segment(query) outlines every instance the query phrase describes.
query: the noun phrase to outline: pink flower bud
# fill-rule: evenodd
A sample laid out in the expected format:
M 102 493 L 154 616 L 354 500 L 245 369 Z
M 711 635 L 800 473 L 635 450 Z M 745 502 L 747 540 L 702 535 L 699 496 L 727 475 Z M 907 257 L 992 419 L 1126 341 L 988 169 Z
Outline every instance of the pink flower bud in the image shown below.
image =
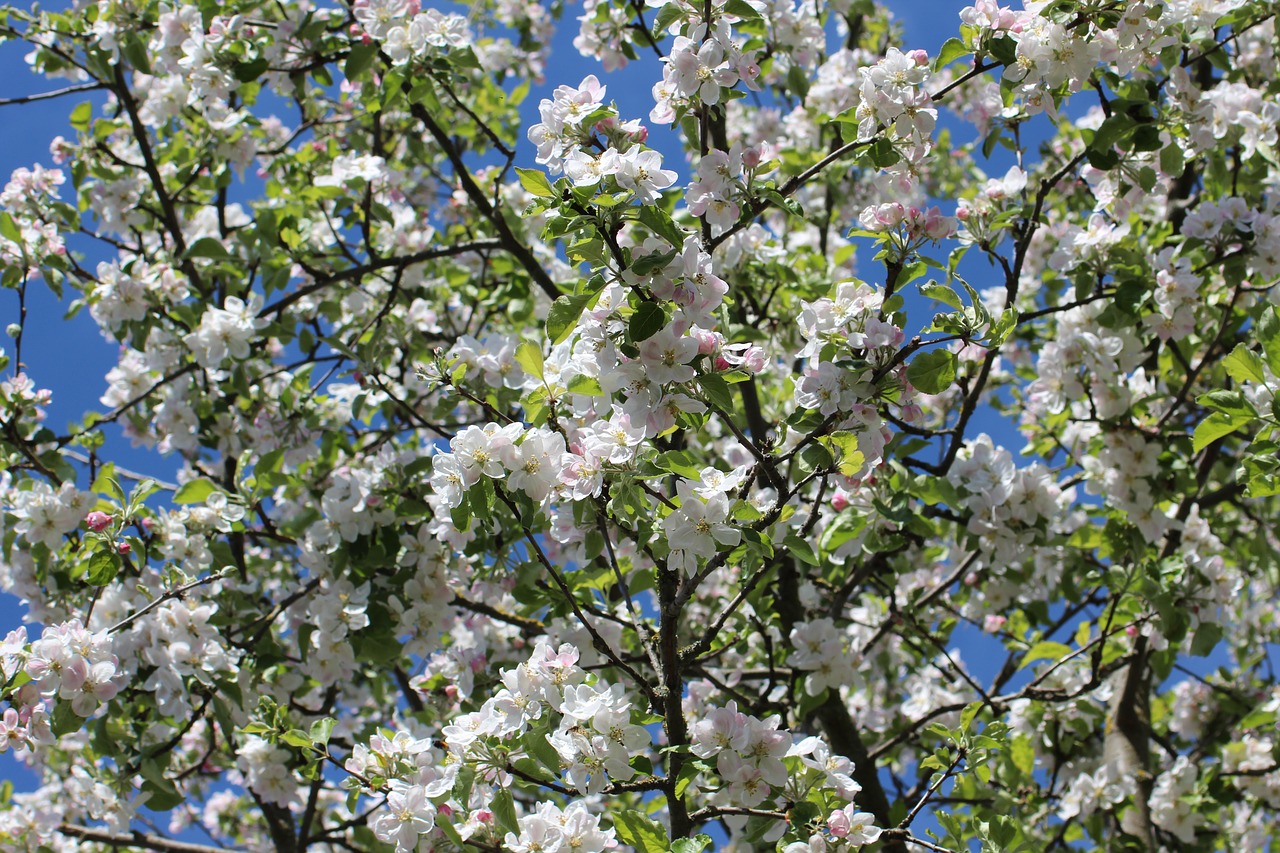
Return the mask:
M 86 516 L 85 521 L 90 530 L 97 532 L 101 532 L 111 525 L 112 521 L 112 517 L 104 512 L 98 511 L 93 511 Z
M 701 355 L 711 355 L 715 353 L 720 344 L 720 338 L 715 332 L 699 328 L 695 328 L 690 334 L 698 341 L 698 353 Z
M 842 511 L 849 506 L 849 501 L 847 495 L 841 491 L 837 491 L 831 500 L 831 505 L 837 512 Z
M 985 632 L 995 634 L 1007 623 L 1007 618 L 1003 616 L 994 614 L 988 614 L 985 618 L 983 628 Z
M 118 553 L 122 555 L 127 555 L 132 552 L 131 545 L 127 542 L 120 542 L 117 547 Z
M 920 49 L 916 49 L 908 52 L 907 56 L 918 66 L 923 66 L 927 65 L 929 61 L 927 51 Z

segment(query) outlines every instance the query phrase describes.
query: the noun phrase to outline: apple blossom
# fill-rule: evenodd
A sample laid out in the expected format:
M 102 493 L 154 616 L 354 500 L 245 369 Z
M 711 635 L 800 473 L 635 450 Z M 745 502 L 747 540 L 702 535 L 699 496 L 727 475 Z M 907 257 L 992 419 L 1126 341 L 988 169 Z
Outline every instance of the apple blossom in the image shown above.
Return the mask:
M 0 645 L 0 749 L 37 779 L 0 803 L 4 849 L 350 850 L 687 851 L 754 847 L 794 853 L 990 849 L 1267 849 L 1280 811 L 1275 643 L 1280 347 L 1276 9 L 1260 0 L 983 1 L 936 16 L 956 38 L 918 45 L 906 3 L 686 2 L 482 3 L 454 11 L 416 0 L 201 4 L 141 1 L 0 9 L 0 34 L 48 84 L 0 96 L 25 133 L 31 100 L 70 114 L 41 163 L 12 163 L 0 194 L 0 287 L 10 296 L 0 380 L 0 587 L 20 603 Z M 65 349 L 99 409 L 85 413 L 49 363 L 48 300 L 63 304 L 68 338 L 105 337 L 104 363 Z M 591 67 L 565 65 L 569 42 Z

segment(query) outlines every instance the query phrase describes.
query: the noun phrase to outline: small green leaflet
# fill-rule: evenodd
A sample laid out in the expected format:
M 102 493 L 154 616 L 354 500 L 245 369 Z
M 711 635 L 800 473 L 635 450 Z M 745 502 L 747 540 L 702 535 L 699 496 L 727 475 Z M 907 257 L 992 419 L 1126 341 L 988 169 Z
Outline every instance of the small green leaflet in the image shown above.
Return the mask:
M 1024 657 L 1020 665 L 1020 669 L 1031 663 L 1043 659 L 1060 660 L 1071 653 L 1071 648 L 1065 644 L 1051 641 L 1043 641 L 1033 646 Z
M 625 810 L 614 816 L 614 827 L 620 839 L 642 853 L 667 853 L 669 844 L 666 830 L 658 823 L 637 811 Z
M 1239 415 L 1231 415 L 1221 412 L 1213 412 L 1196 427 L 1193 436 L 1193 452 L 1198 452 L 1215 441 L 1236 431 L 1250 421 L 1250 417 Z
M 183 504 L 202 503 L 218 489 L 212 482 L 206 479 L 196 479 L 188 482 L 179 487 L 173 498 L 174 504 Z
M 948 350 L 935 350 L 923 353 L 914 358 L 908 367 L 907 378 L 916 389 L 927 394 L 939 394 L 951 386 L 956 376 L 957 356 Z
M 553 347 L 569 337 L 583 311 L 594 297 L 595 293 L 585 293 L 577 295 L 567 295 L 558 297 L 552 305 L 548 313 L 546 324 L 547 334 Z
M 540 170 L 516 167 L 516 172 L 520 183 L 523 188 L 535 197 L 555 199 L 559 197 L 544 173 Z
M 633 341 L 638 343 L 651 337 L 663 328 L 666 323 L 666 315 L 662 307 L 655 303 L 649 302 L 644 302 L 636 310 L 630 320 L 628 328 Z
M 1238 344 L 1224 360 L 1223 364 L 1231 378 L 1238 382 L 1250 381 L 1260 383 L 1266 382 L 1263 371 L 1263 362 L 1260 356 L 1253 352 L 1245 344 Z
M 539 380 L 544 378 L 544 358 L 541 348 L 532 342 L 526 341 L 518 346 L 515 355 L 516 361 L 526 373 Z
M 972 52 L 961 39 L 952 37 L 944 43 L 935 60 L 934 71 L 938 71 L 960 58 Z

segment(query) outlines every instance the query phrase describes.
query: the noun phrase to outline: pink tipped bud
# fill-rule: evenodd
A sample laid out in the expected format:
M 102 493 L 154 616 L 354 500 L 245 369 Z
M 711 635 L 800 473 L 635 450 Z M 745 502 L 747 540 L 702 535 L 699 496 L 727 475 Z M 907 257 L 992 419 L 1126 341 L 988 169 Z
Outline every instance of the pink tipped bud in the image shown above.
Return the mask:
M 95 532 L 101 532 L 111 525 L 112 521 L 112 517 L 104 512 L 98 511 L 93 511 L 86 516 L 85 521 L 89 529 Z
M 837 491 L 832 498 L 831 503 L 832 506 L 837 512 L 842 511 L 849 506 L 849 501 L 847 496 L 844 492 Z
M 118 553 L 122 555 L 128 555 L 132 551 L 131 545 L 127 542 L 122 542 L 118 544 L 117 549 Z
M 921 49 L 917 49 L 908 52 L 907 56 L 918 66 L 924 66 L 928 64 L 929 60 L 927 52 Z
M 720 338 L 715 332 L 699 328 L 695 328 L 691 334 L 698 341 L 698 351 L 700 355 L 713 355 L 720 346 Z

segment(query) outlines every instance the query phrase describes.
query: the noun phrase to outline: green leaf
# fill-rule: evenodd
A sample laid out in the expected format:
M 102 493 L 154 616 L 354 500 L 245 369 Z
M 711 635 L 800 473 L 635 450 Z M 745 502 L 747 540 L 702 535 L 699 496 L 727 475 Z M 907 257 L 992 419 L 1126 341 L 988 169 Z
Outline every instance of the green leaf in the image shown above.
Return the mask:
M 6 211 L 0 211 L 0 235 L 9 240 L 20 245 L 23 243 L 21 232 L 11 214 Z
M 312 738 L 306 733 L 300 730 L 290 730 L 280 734 L 280 740 L 285 743 L 291 746 L 302 749 L 310 749 L 312 745 Z
M 183 256 L 185 258 L 204 258 L 218 260 L 226 260 L 232 257 L 221 240 L 211 237 L 205 237 L 196 241 L 188 247 Z
M 1197 396 L 1197 402 L 1202 405 L 1232 416 L 1244 423 L 1256 416 L 1256 410 L 1240 390 L 1216 390 Z
M 1247 422 L 1248 418 L 1243 419 L 1220 412 L 1213 412 L 1196 427 L 1193 436 L 1193 451 L 1198 453 L 1202 449 L 1215 441 L 1236 431 Z
M 1095 133 L 1093 139 L 1089 145 L 1089 150 L 1110 154 L 1115 145 L 1132 132 L 1135 125 L 1134 119 L 1126 113 L 1115 113 L 1104 120 Z
M 343 69 L 344 74 L 348 80 L 354 80 L 370 69 L 378 53 L 378 46 L 375 42 L 368 44 L 359 44 L 351 48 Z
M 1277 310 L 1273 307 L 1266 310 L 1258 322 L 1256 328 L 1257 336 L 1263 347 L 1268 365 L 1275 374 L 1280 375 L 1280 318 L 1277 314 Z
M 650 302 L 644 302 L 637 309 L 630 319 L 628 330 L 633 341 L 638 342 L 648 339 L 662 329 L 666 323 L 666 313 L 660 305 Z
M 1008 308 L 1003 311 L 998 319 L 991 325 L 987 335 L 989 348 L 994 348 L 998 347 L 1005 342 L 1017 325 L 1019 315 L 1016 309 Z
M 204 502 L 210 495 L 219 490 L 217 486 L 209 480 L 203 478 L 190 481 L 180 486 L 174 495 L 173 502 L 180 505 Z
M 482 476 L 470 490 L 470 502 L 473 512 L 484 517 L 491 517 L 496 505 L 496 491 L 492 480 L 486 476 Z
M 1231 378 L 1238 382 L 1251 381 L 1264 384 L 1263 362 L 1260 356 L 1253 352 L 1244 344 L 1238 344 L 1224 360 L 1223 364 Z
M 801 562 L 814 567 L 820 566 L 820 561 L 810 545 L 795 535 L 790 535 L 785 538 L 783 546 L 791 555 Z
M 546 324 L 547 334 L 553 347 L 569 337 L 576 325 L 578 319 L 586 307 L 594 297 L 594 293 L 585 293 L 578 295 L 569 295 L 558 297 L 552 305 L 548 313 Z
M 1044 659 L 1059 660 L 1071 653 L 1071 648 L 1065 644 L 1059 642 L 1043 641 L 1034 645 L 1027 653 L 1022 660 L 1019 668 L 1023 668 L 1035 661 Z
M 682 249 L 686 234 L 665 211 L 653 205 L 647 205 L 640 208 L 639 215 L 639 221 L 655 234 L 662 237 L 676 249 Z
M 59 737 L 79 730 L 83 724 L 84 720 L 74 712 L 70 702 L 57 701 L 54 705 L 50 721 L 53 734 Z
M 934 72 L 940 70 L 960 58 L 973 53 L 961 39 L 952 37 L 944 43 L 934 61 Z
M 72 111 L 69 118 L 69 122 L 74 129 L 83 132 L 88 132 L 92 114 L 92 103 L 87 101 L 76 106 Z
M 673 250 L 664 253 L 644 255 L 637 259 L 630 265 L 629 270 L 639 276 L 648 276 L 666 267 L 677 255 L 677 251 Z
M 186 801 L 186 797 L 178 791 L 176 785 L 170 780 L 165 779 L 162 784 L 152 780 L 147 780 L 142 786 L 142 792 L 149 795 L 145 803 L 146 808 L 152 811 L 163 812 L 171 810 Z
M 534 197 L 558 199 L 559 197 L 546 175 L 541 170 L 516 167 L 516 172 L 521 186 Z
M 539 380 L 544 379 L 544 358 L 541 348 L 532 342 L 526 341 L 518 345 L 515 355 L 515 359 L 525 372 Z
M 100 469 L 91 486 L 91 490 L 96 493 L 109 496 L 123 505 L 127 500 L 125 494 L 116 476 L 116 471 L 114 463 L 105 463 Z
M 235 77 L 239 82 L 244 83 L 255 81 L 261 77 L 270 67 L 270 61 L 265 57 L 260 57 L 252 61 L 238 64 L 233 68 L 233 73 Z
M 927 394 L 938 394 L 948 389 L 955 379 L 958 360 L 956 355 L 948 350 L 937 349 L 917 355 L 908 366 L 907 378 L 916 389 Z
M 839 431 L 831 434 L 828 440 L 829 444 L 837 450 L 836 457 L 839 470 L 842 475 L 850 477 L 854 475 L 862 468 L 866 461 L 863 453 L 858 450 L 858 443 L 856 434 L 848 431 Z
M 983 706 L 984 702 L 972 702 L 963 709 L 961 716 L 959 729 L 963 732 L 969 731 L 972 723 L 976 716 Z
M 724 12 L 728 14 L 736 16 L 743 20 L 759 20 L 762 14 L 745 0 L 727 0 L 724 6 Z
M 677 798 L 683 798 L 685 792 L 698 775 L 701 769 L 698 761 L 686 761 L 681 767 L 676 780 L 674 792 Z
M 932 280 L 919 286 L 919 292 L 926 298 L 941 302 L 956 310 L 962 310 L 964 306 L 962 301 L 958 294 L 949 286 Z
M 881 135 L 867 150 L 868 155 L 873 165 L 879 168 L 886 168 L 895 164 L 902 158 L 889 138 Z
M 696 378 L 711 405 L 723 412 L 731 412 L 735 409 L 732 393 L 728 385 L 723 378 L 716 374 L 702 374 Z
M 669 27 L 685 14 L 683 4 L 676 2 L 670 2 L 663 6 L 657 14 L 653 27 L 654 41 L 661 41 L 665 36 Z
M 323 746 L 328 744 L 332 731 L 337 721 L 331 717 L 327 717 L 313 723 L 310 729 L 311 740 L 315 743 Z
M 633 847 L 640 853 L 667 853 L 669 843 L 666 830 L 658 823 L 637 811 L 625 810 L 614 815 L 614 827 L 619 838 L 625 843 Z
M 151 64 L 147 46 L 139 35 L 131 33 L 124 37 L 121 44 L 122 52 L 134 68 L 147 74 L 151 74 Z
M 1160 156 L 1160 167 L 1162 172 L 1171 177 L 1179 177 L 1185 169 L 1185 159 L 1180 145 L 1175 141 L 1162 149 Z
M 568 384 L 568 391 L 571 393 L 594 397 L 603 396 L 604 392 L 598 380 L 592 377 L 584 375 L 577 375 Z
M 786 79 L 787 87 L 789 91 L 802 101 L 807 95 L 810 84 L 809 78 L 804 69 L 800 64 L 792 64 L 788 69 Z
M 1190 652 L 1193 656 L 1202 657 L 1208 656 L 1223 638 L 1223 630 L 1220 625 L 1210 622 L 1204 622 L 1197 629 L 1192 640 Z
M 653 463 L 662 470 L 669 471 L 692 480 L 698 480 L 701 476 L 702 467 L 693 455 L 685 451 L 667 451 L 654 456 Z
M 672 853 L 700 853 L 714 842 L 709 835 L 704 834 L 700 834 L 691 838 L 681 838 L 672 842 L 671 849 Z
M 515 833 L 519 832 L 518 822 L 513 799 L 511 793 L 503 787 L 494 796 L 491 805 L 492 811 L 499 826 L 507 832 Z
M 105 586 L 113 581 L 118 574 L 121 567 L 121 560 L 118 554 L 112 551 L 103 549 L 96 552 L 90 559 L 86 574 L 86 579 L 89 584 L 96 587 Z

